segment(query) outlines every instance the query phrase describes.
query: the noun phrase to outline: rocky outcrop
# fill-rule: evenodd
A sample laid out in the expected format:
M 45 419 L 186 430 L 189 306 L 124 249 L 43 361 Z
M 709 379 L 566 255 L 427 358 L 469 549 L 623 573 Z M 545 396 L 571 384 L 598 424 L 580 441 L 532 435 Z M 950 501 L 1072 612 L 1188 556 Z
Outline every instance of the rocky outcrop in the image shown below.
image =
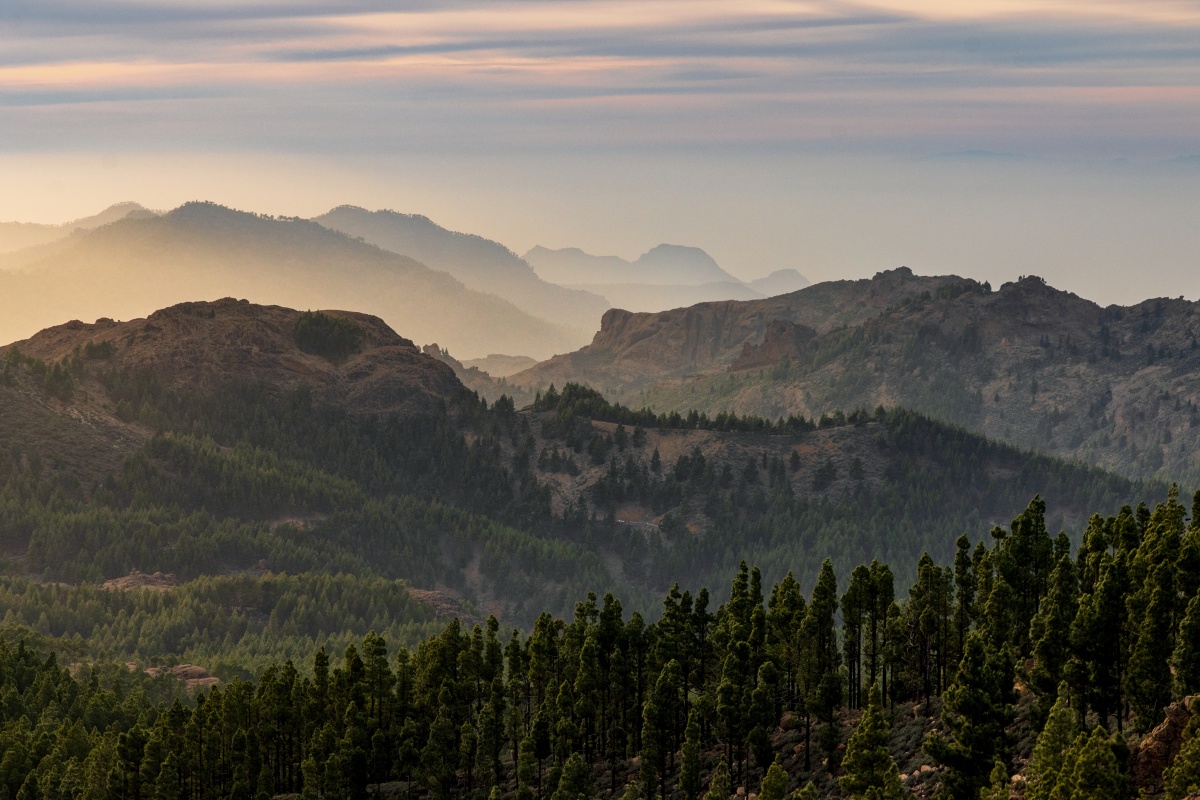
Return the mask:
M 805 346 L 817 336 L 816 331 L 809 327 L 783 320 L 769 322 L 762 342 L 756 346 L 746 342 L 740 355 L 730 366 L 730 372 L 774 366 L 786 361 L 790 363 L 799 356 Z
M 1178 754 L 1183 744 L 1183 732 L 1200 702 L 1200 696 L 1193 696 L 1172 704 L 1165 709 L 1165 719 L 1143 738 L 1131 755 L 1130 764 L 1130 773 L 1135 786 L 1151 795 L 1161 792 L 1163 787 L 1163 775 Z

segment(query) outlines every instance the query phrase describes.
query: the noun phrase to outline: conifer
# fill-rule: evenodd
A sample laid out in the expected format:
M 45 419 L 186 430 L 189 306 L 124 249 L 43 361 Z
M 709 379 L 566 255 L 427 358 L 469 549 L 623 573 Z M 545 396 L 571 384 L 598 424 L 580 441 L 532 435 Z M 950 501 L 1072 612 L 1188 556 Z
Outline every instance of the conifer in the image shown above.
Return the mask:
M 1050 711 L 1045 725 L 1035 744 L 1029 765 L 1026 772 L 1027 788 L 1026 794 L 1027 800 L 1047 800 L 1058 781 L 1066 754 L 1079 733 L 1076 713 L 1069 705 L 1066 684 L 1059 686 L 1058 697 Z
M 839 781 L 840 789 L 855 800 L 890 800 L 904 796 L 897 766 L 889 751 L 889 726 L 882 712 L 880 692 L 877 685 L 872 685 L 869 690 L 867 707 L 858 726 L 848 741 L 842 767 L 844 774 Z
M 705 800 L 729 800 L 732 791 L 730 773 L 726 763 L 724 760 L 718 762 L 711 775 L 709 789 L 705 796 Z
M 1005 742 L 1005 727 L 1011 715 L 1011 700 L 1013 681 L 1012 665 L 1005 655 L 990 647 L 981 632 L 973 632 L 968 638 L 963 659 L 954 683 L 947 690 L 943 698 L 944 720 L 950 734 L 949 739 L 934 733 L 927 742 L 926 749 L 937 762 L 947 768 L 943 781 L 943 794 L 950 800 L 975 800 L 983 786 L 987 784 L 994 761 Z
M 769 768 L 763 780 L 759 800 L 785 800 L 789 780 L 788 775 L 776 759 Z

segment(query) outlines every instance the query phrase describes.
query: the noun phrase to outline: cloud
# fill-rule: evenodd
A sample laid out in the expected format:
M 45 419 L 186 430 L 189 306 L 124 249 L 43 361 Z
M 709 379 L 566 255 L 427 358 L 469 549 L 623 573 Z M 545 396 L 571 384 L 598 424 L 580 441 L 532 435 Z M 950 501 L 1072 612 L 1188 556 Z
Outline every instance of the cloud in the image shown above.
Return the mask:
M 966 151 L 1157 156 L 1193 151 L 1200 118 L 1193 89 L 1200 84 L 1200 16 L 1189 3 L 1089 3 L 981 0 L 968 4 L 920 0 L 852 4 L 833 0 L 605 0 L 439 3 L 360 0 L 331 4 L 306 0 L 109 2 L 11 0 L 0 9 L 0 107 L 23 110 L 7 126 L 4 148 L 41 147 L 48 136 L 68 147 L 70 133 L 45 127 L 66 117 L 79 124 L 77 147 L 97 136 L 133 147 L 169 136 L 181 146 L 273 149 L 298 141 L 325 151 L 360 151 L 363 146 L 521 148 L 533 141 L 544 147 L 642 147 L 674 142 L 729 146 L 867 147 L 874 151 L 931 154 Z M 88 119 L 98 103 L 137 105 L 128 123 L 117 114 Z

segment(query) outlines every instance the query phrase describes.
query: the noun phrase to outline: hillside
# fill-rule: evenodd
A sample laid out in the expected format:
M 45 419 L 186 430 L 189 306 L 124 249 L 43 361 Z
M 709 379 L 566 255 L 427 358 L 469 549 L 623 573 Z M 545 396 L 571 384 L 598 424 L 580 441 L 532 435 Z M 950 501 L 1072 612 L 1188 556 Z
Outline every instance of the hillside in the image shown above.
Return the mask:
M 666 410 L 732 411 L 740 414 L 817 416 L 838 408 L 902 406 L 975 430 L 993 438 L 1138 477 L 1200 481 L 1200 391 L 1195 391 L 1200 370 L 1196 304 L 1179 299 L 1151 299 L 1129 307 L 1103 307 L 1031 277 L 996 290 L 952 277 L 924 278 L 894 272 L 850 284 L 818 286 L 766 302 L 700 306 L 659 315 L 635 315 L 613 310 L 591 346 L 510 377 L 512 383 L 532 387 L 583 379 L 612 396 Z
M 25 338 L 45 327 L 68 319 L 135 318 L 175 303 L 234 295 L 258 302 L 300 308 L 351 308 L 375 315 L 419 341 L 441 341 L 466 357 L 500 351 L 545 357 L 573 346 L 579 339 L 564 329 L 531 316 L 495 296 L 472 291 L 447 274 L 303 220 L 273 218 L 239 212 L 207 203 L 190 203 L 159 217 L 124 219 L 92 231 L 78 231 L 64 241 L 0 258 L 0 342 Z
M 46 787 L 86 785 L 89 796 L 116 797 L 114 774 L 173 788 L 186 732 L 256 709 L 233 742 L 286 736 L 329 751 L 326 771 L 298 770 L 292 747 L 260 748 L 283 771 L 252 770 L 259 795 L 303 790 L 363 796 L 369 780 L 400 794 L 451 785 L 459 796 L 511 772 L 498 796 L 527 796 L 552 748 L 534 749 L 553 707 L 562 782 L 668 780 L 664 759 L 682 745 L 666 722 L 626 739 L 618 719 L 689 701 L 708 726 L 688 725 L 694 780 L 720 783 L 719 762 L 743 785 L 813 783 L 823 797 L 837 797 L 844 741 L 862 723 L 867 669 L 884 674 L 899 782 L 925 799 L 962 770 L 921 743 L 931 734 L 958 735 L 962 693 L 947 688 L 986 656 L 998 693 L 996 727 L 1011 737 L 1014 772 L 1024 770 L 1059 679 L 1044 670 L 1047 629 L 1083 663 L 1103 666 L 1112 636 L 1124 653 L 1146 648 L 1137 630 L 1160 631 L 1165 646 L 1132 663 L 1158 673 L 1181 664 L 1180 686 L 1128 679 L 1125 705 L 1090 689 L 1093 671 L 1065 674 L 1103 722 L 1128 708 L 1125 743 L 1138 788 L 1174 780 L 1160 751 L 1180 748 L 1186 704 L 1167 712 L 1174 732 L 1155 729 L 1163 705 L 1200 687 L 1200 659 L 1171 656 L 1172 642 L 1198 627 L 1193 619 L 1155 628 L 1140 601 L 1167 574 L 1181 599 L 1194 594 L 1200 545 L 1174 490 L 1004 446 L 902 409 L 781 420 L 632 411 L 576 384 L 538 395 L 525 412 L 505 398 L 487 405 L 462 388 L 440 347 L 422 352 L 375 317 L 349 312 L 303 312 L 228 300 L 177 305 L 132 322 L 67 323 L 0 351 L 0 688 L 40 720 L 6 727 L 10 751 L 0 785 L 9 795 L 32 774 Z M 1125 576 L 1115 602 L 1131 615 L 1096 647 L 1080 634 L 1057 634 L 1070 617 L 1051 617 L 1052 597 L 1086 608 L 1088 585 L 1113 586 L 1113 575 Z M 115 766 L 59 775 L 39 741 L 64 743 L 82 718 L 106 732 L 78 740 L 73 751 Z M 213 773 L 212 782 L 242 797 L 242 781 Z M 524 733 L 510 749 L 502 718 Z M 188 697 L 217 683 L 202 705 Z M 1168 496 L 1153 512 L 1136 502 Z M 216 756 L 186 767 L 198 775 Z
M 204 393 L 237 384 L 266 385 L 280 395 L 303 388 L 319 402 L 337 405 L 352 413 L 407 413 L 432 410 L 457 398 L 464 390 L 445 365 L 422 354 L 412 342 L 399 336 L 377 317 L 353 312 L 332 311 L 322 314 L 331 327 L 305 339 L 304 313 L 277 306 L 262 306 L 228 298 L 217 301 L 186 303 L 157 311 L 145 318 L 118 323 L 106 318 L 91 324 L 73 322 L 41 331 L 33 337 L 0 348 L 0 358 L 13 351 L 51 364 L 80 356 L 100 361 L 108 368 L 132 374 L 151 373 L 165 389 Z M 334 341 L 339 334 L 345 337 L 344 345 Z
M 708 581 L 747 553 L 759 555 L 771 575 L 788 568 L 810 578 L 824 553 L 836 551 L 839 567 L 880 556 L 914 559 L 924 549 L 942 558 L 958 533 L 981 536 L 1039 492 L 1050 501 L 1053 525 L 1078 532 L 1093 508 L 1131 502 L 1161 490 L 1003 447 L 904 412 L 799 421 L 777 431 L 757 420 L 616 416 L 601 398 L 582 402 L 577 392 L 542 397 L 523 414 L 499 399 L 486 408 L 455 379 L 443 350 L 426 356 L 375 318 L 344 312 L 314 315 L 226 300 L 173 307 L 131 323 L 64 324 L 4 350 L 0 383 L 6 410 L 0 430 L 9 513 L 46 521 L 9 528 L 1 545 L 24 569 L 60 581 L 113 579 L 134 569 L 193 577 L 259 565 L 296 572 L 342 569 L 439 589 L 519 618 L 587 591 L 620 587 L 633 604 L 647 600 L 679 576 Z M 185 536 L 187 548 L 160 546 L 183 535 L 180 519 L 199 511 L 204 522 Z M 282 520 L 300 525 L 286 541 L 263 536 Z M 316 317 L 326 339 L 304 344 L 301 327 Z M 40 506 L 43 491 L 63 492 L 67 507 Z M 67 532 L 86 518 L 94 531 L 84 543 Z M 336 349 L 348 325 L 362 335 Z M 158 517 L 132 523 L 147 508 Z M 557 578 L 536 582 L 539 571 Z
M 78 229 L 93 229 L 132 216 L 141 217 L 152 216 L 153 212 L 132 201 L 115 204 L 97 214 L 60 224 L 46 224 L 22 222 L 0 222 L 0 253 L 10 252 L 53 242 L 63 239 Z
M 585 342 L 609 304 L 604 298 L 589 292 L 569 289 L 544 280 L 522 259 L 502 245 L 479 236 L 450 231 L 440 227 L 424 216 L 397 213 L 389 210 L 370 211 L 352 206 L 340 206 L 312 220 L 323 226 L 418 261 L 433 269 L 448 273 L 470 288 L 502 297 L 529 314 L 572 330 L 581 345 Z

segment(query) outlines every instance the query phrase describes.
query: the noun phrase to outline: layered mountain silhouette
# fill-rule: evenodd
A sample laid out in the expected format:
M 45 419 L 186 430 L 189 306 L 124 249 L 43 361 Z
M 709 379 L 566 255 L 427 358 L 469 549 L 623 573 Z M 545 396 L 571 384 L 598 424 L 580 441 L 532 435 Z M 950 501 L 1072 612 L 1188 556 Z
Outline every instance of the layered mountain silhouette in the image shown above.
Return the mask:
M 62 240 L 0 258 L 0 341 L 18 340 L 65 319 L 134 318 L 178 302 L 236 296 L 259 302 L 301 308 L 351 308 L 374 314 L 420 341 L 440 341 L 465 358 L 506 351 L 543 358 L 579 345 L 579 334 L 530 315 L 497 296 L 470 290 L 454 277 L 407 258 L 302 219 L 269 217 L 236 211 L 210 203 L 188 203 L 164 215 L 122 219 L 94 230 L 79 230 Z
M 904 406 L 1017 445 L 1094 464 L 1128 475 L 1200 481 L 1200 304 L 1178 299 L 1151 299 L 1130 307 L 1102 306 L 1029 277 L 997 289 L 955 276 L 921 277 L 901 268 L 868 280 L 829 282 L 772 300 L 705 304 L 655 315 L 610 311 L 591 345 L 508 378 L 531 389 L 570 380 L 588 382 L 616 398 L 661 409 L 727 411 L 775 416 L 793 414 L 816 416 L 838 409 Z
M 803 276 L 791 269 L 779 270 L 757 281 L 744 282 L 722 269 L 710 255 L 700 248 L 661 244 L 631 262 L 616 256 L 595 256 L 576 248 L 553 250 L 538 246 L 526 253 L 524 259 L 546 280 L 602 295 L 615 307 L 635 311 L 655 311 L 720 300 L 750 300 L 797 290 L 810 284 Z
M 78 229 L 93 229 L 132 216 L 138 217 L 153 216 L 153 212 L 134 202 L 121 202 L 113 205 L 97 214 L 61 224 L 47 224 L 16 222 L 0 222 L 0 253 L 15 251 L 23 248 L 46 244 L 65 238 Z
M 603 297 L 584 291 L 569 289 L 543 279 L 522 259 L 503 245 L 479 236 L 446 230 L 422 215 L 402 214 L 388 210 L 372 211 L 352 206 L 341 206 L 313 219 L 319 224 L 390 251 L 413 258 L 431 268 L 449 273 L 470 288 L 498 295 L 531 314 L 577 332 L 583 344 L 610 305 Z

